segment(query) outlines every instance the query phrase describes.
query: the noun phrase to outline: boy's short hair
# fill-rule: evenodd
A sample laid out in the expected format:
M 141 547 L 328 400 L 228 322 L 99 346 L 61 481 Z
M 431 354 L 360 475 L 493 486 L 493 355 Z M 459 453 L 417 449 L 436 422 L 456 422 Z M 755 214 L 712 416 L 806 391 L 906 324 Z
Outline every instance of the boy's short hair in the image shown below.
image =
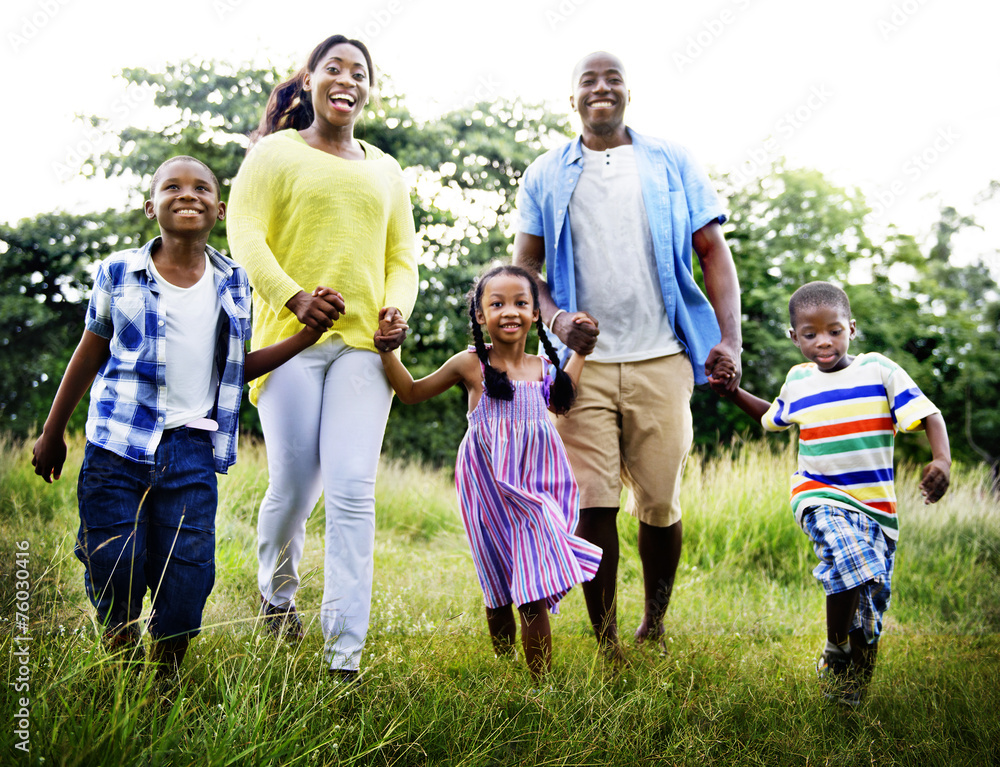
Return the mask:
M 848 319 L 852 318 L 849 298 L 842 289 L 831 283 L 823 281 L 815 281 L 806 284 L 797 289 L 791 296 L 788 306 L 790 322 L 793 329 L 796 325 L 796 311 L 806 307 L 832 306 L 843 311 Z
M 150 183 L 149 199 L 153 198 L 156 186 L 164 171 L 167 166 L 176 162 L 183 161 L 188 161 L 193 162 L 203 167 L 210 176 L 215 186 L 217 199 L 221 199 L 221 187 L 216 176 L 210 167 L 200 160 L 191 156 L 181 155 L 172 157 L 161 163 L 154 173 Z

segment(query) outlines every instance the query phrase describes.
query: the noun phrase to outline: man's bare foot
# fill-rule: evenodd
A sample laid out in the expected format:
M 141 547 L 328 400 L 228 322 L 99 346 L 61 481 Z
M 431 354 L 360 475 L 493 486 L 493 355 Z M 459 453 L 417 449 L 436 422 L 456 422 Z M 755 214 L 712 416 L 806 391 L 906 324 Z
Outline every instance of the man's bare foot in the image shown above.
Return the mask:
M 648 618 L 644 618 L 642 622 L 636 630 L 634 635 L 635 645 L 642 645 L 647 643 L 658 648 L 662 653 L 666 653 L 665 632 L 662 622 L 650 622 Z

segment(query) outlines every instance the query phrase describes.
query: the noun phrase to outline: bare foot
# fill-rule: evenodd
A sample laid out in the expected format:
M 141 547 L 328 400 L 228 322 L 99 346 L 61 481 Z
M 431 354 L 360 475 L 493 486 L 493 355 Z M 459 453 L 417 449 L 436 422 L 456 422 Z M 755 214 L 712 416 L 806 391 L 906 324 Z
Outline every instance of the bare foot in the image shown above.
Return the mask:
M 608 641 L 602 644 L 601 649 L 607 661 L 611 663 L 615 671 L 620 671 L 628 665 L 628 661 L 623 644 L 616 638 L 612 641 Z
M 635 645 L 641 645 L 648 642 L 658 648 L 662 653 L 666 654 L 665 631 L 662 622 L 649 624 L 648 618 L 644 618 L 642 622 L 636 630 L 634 635 Z

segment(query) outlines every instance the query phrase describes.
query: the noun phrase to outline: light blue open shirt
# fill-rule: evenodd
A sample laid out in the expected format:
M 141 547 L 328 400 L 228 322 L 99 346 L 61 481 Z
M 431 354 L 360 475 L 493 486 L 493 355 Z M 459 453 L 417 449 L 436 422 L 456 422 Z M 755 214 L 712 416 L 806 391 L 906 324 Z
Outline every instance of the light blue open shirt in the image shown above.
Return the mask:
M 684 147 L 668 140 L 646 137 L 627 128 L 632 141 L 647 215 L 650 224 L 661 291 L 670 325 L 692 362 L 695 384 L 707 383 L 704 367 L 709 352 L 722 338 L 714 310 L 694 278 L 692 271 L 692 234 L 713 221 L 726 221 L 725 211 L 706 173 Z M 537 158 L 526 170 L 517 197 L 518 231 L 544 238 L 547 281 L 556 306 L 570 312 L 577 312 L 576 275 L 568 217 L 569 203 L 583 168 L 582 139 L 578 138 Z

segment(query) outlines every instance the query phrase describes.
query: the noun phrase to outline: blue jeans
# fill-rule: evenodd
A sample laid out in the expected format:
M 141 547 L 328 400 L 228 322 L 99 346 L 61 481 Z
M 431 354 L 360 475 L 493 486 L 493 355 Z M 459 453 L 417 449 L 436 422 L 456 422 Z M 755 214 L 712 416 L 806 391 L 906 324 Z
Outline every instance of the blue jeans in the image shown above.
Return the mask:
M 81 521 L 75 552 L 85 566 L 85 585 L 100 622 L 112 631 L 138 619 L 147 587 L 151 592 L 153 608 L 146 627 L 154 639 L 186 635 L 192 637 L 199 633 L 204 605 L 214 585 L 215 519 L 218 497 L 211 440 L 208 432 L 183 428 L 165 432 L 151 465 L 136 463 L 88 442 L 78 484 L 78 502 Z

